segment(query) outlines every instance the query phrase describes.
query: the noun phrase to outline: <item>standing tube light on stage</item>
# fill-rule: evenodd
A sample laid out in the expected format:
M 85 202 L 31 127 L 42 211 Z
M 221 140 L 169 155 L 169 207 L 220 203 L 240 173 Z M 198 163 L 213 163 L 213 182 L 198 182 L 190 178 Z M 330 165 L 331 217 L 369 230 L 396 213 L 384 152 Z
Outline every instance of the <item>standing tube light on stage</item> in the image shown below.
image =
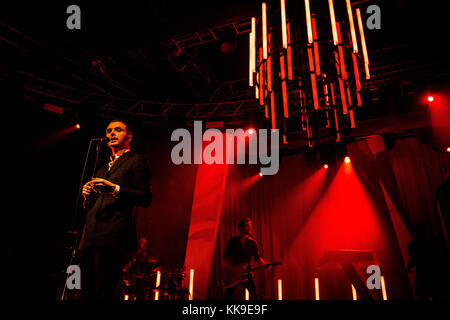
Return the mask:
M 357 297 L 357 295 L 355 287 L 354 288 L 353 284 L 351 284 L 352 290 L 352 294 L 353 300 L 358 300 Z
M 384 276 L 380 276 L 381 285 L 382 293 L 383 300 L 388 300 L 387 297 L 385 282 Z
M 282 280 L 280 279 L 278 279 L 278 300 L 283 300 L 282 293 Z
M 159 271 L 157 271 L 156 284 L 155 288 L 156 288 L 154 300 L 159 300 L 159 293 L 160 293 L 159 289 L 161 277 L 161 272 Z
M 315 300 L 320 300 L 319 289 L 319 278 L 316 277 L 314 280 L 315 288 Z
M 189 300 L 193 300 L 193 296 L 194 280 L 194 269 L 190 269 L 189 287 Z
M 311 22 L 311 17 L 309 0 L 305 0 L 305 10 L 306 18 L 307 32 L 308 42 L 309 44 L 313 43 L 313 36 Z

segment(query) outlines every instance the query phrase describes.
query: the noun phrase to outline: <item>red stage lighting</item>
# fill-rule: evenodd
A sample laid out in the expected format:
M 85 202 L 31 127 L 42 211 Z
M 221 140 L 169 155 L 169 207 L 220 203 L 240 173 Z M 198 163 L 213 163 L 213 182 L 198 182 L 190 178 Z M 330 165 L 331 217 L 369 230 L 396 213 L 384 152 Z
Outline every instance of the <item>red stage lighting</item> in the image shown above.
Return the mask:
M 428 102 L 433 102 L 434 101 L 434 97 L 432 96 L 428 96 L 427 99 Z
M 262 171 L 261 173 L 260 171 L 259 176 L 262 177 L 263 175 Z
M 81 128 L 80 124 L 76 124 L 75 127 L 76 129 L 80 129 Z
M 328 167 L 328 164 L 325 164 L 324 167 L 326 169 L 328 169 L 329 165 Z
M 450 152 L 450 147 L 447 147 L 447 152 Z
M 346 164 L 350 163 L 350 158 L 347 156 L 346 156 L 344 161 L 345 161 Z
M 251 135 L 256 131 L 252 128 L 248 129 L 247 132 Z

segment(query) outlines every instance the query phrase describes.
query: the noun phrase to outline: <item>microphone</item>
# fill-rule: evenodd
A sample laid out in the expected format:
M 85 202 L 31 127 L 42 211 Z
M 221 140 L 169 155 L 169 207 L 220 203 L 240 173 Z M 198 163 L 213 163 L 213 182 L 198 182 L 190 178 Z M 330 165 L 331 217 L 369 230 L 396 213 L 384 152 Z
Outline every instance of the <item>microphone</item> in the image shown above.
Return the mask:
M 111 140 L 107 137 L 102 137 L 104 138 L 94 138 L 90 140 L 92 141 L 102 143 L 107 143 Z

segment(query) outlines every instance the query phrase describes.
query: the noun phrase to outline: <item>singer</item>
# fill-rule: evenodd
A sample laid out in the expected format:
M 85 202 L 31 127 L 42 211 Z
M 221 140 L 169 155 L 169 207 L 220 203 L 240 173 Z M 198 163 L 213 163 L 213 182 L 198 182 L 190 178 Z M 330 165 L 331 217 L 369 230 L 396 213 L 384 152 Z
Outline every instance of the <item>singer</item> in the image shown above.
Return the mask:
M 86 221 L 80 243 L 79 249 L 81 253 L 81 288 L 82 298 L 88 300 L 111 300 L 117 298 L 117 289 L 120 278 L 124 256 L 127 252 L 135 250 L 137 246 L 134 210 L 136 206 L 148 207 L 152 199 L 150 170 L 144 157 L 130 151 L 130 142 L 132 138 L 132 133 L 127 123 L 121 120 L 112 120 L 106 128 L 106 139 L 100 141 L 106 142 L 112 153 L 110 162 L 98 169 L 93 179 L 84 184 L 82 191 L 87 211 Z

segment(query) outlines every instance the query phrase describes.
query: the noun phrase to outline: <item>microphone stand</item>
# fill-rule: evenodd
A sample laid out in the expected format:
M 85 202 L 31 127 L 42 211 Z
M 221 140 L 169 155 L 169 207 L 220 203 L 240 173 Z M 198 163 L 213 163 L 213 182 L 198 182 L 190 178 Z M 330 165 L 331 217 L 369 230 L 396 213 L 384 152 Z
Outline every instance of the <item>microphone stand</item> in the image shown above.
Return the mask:
M 89 145 L 88 149 L 84 163 L 79 187 L 76 201 L 75 206 L 75 211 L 73 219 L 72 226 L 76 226 L 77 216 L 78 218 L 79 210 L 80 200 L 85 179 L 86 170 L 89 157 L 92 148 L 92 144 L 94 141 L 98 142 L 96 148 L 96 155 L 94 164 L 91 176 L 91 181 L 94 177 L 95 173 L 98 162 L 101 145 L 103 141 L 98 139 L 91 139 Z M 71 266 L 76 257 L 78 252 L 78 248 L 80 239 L 79 233 L 73 233 L 76 234 L 76 238 L 75 245 L 72 249 L 72 251 L 68 265 Z M 64 300 L 67 286 L 67 281 L 70 274 L 66 274 L 66 278 L 64 283 L 64 287 L 61 295 L 60 300 Z M 83 209 L 86 209 L 86 199 L 84 199 L 83 205 Z

